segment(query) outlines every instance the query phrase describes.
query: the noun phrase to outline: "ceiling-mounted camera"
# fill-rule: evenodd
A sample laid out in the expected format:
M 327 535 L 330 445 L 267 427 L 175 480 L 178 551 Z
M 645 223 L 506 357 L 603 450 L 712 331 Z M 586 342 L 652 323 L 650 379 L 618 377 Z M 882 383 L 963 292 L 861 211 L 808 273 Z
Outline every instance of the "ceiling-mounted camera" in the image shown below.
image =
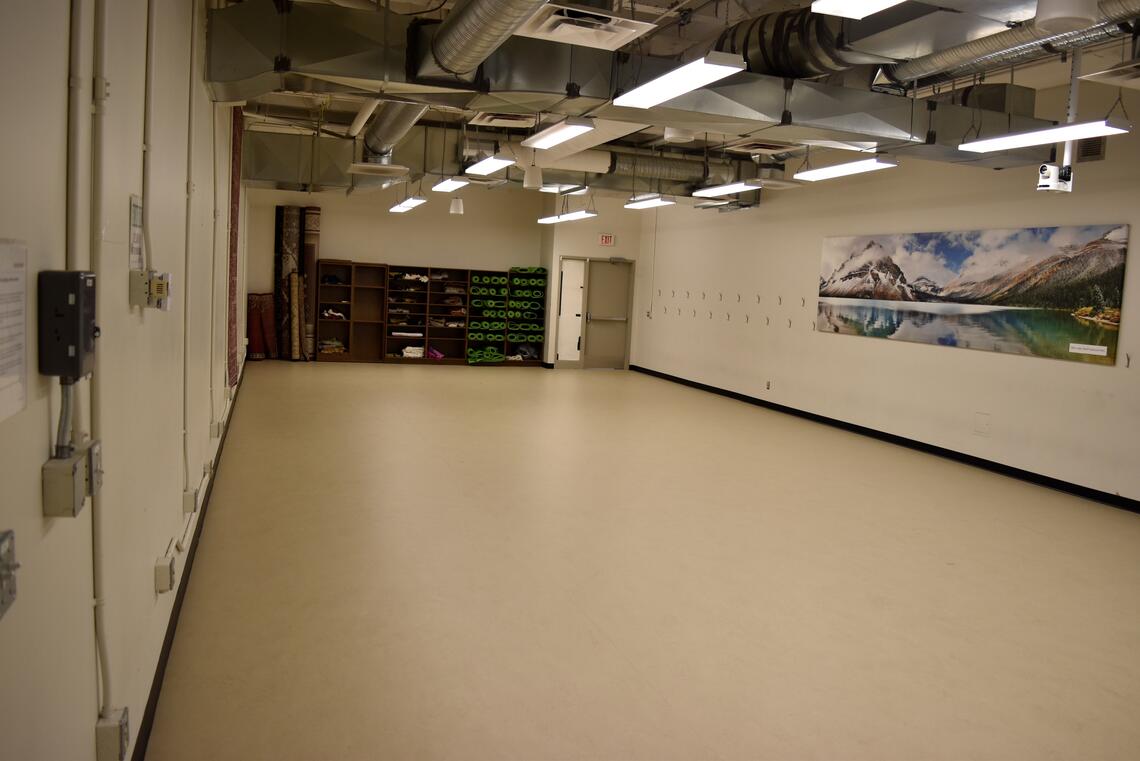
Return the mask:
M 1073 171 L 1071 166 L 1062 166 L 1050 163 L 1040 165 L 1037 183 L 1037 190 L 1048 192 L 1072 192 Z

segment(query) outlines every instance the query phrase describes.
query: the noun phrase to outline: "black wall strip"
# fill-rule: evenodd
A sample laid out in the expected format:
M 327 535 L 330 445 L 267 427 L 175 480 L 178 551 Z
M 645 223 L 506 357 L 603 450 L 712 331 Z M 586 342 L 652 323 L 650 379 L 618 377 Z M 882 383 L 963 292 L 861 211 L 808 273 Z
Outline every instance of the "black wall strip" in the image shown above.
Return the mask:
M 820 423 L 926 453 L 931 454 L 1074 495 L 1103 503 L 1135 513 L 1140 513 L 1140 501 L 1093 489 L 952 450 L 801 410 L 646 368 L 632 365 L 630 370 L 736 400 Z
M 193 565 L 199 540 L 206 520 L 210 499 L 220 465 L 226 441 L 244 378 L 244 367 L 235 390 L 230 412 L 215 458 L 209 481 L 199 509 L 200 513 L 194 533 L 164 639 L 144 713 L 139 726 L 131 761 L 144 761 L 160 694 L 186 591 L 189 585 Z

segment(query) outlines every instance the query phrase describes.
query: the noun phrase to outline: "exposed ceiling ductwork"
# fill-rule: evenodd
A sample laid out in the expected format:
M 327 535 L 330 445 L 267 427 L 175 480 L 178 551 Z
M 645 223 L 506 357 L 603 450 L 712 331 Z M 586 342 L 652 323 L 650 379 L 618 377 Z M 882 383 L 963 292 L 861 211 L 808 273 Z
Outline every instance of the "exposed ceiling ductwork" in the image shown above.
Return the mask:
M 431 61 L 421 62 L 420 76 L 431 76 L 433 63 L 443 73 L 460 77 L 468 77 L 523 24 L 544 4 L 546 0 L 468 0 L 453 10 L 442 24 L 435 29 L 430 44 Z
M 1059 51 L 1075 49 L 1121 37 L 1126 33 L 1119 25 L 1140 18 L 1140 0 L 1103 0 L 1098 5 L 1104 21 L 1089 28 L 1061 34 L 1051 34 L 1030 23 L 927 55 L 886 69 L 886 73 L 893 81 L 906 85 L 917 82 L 921 85 L 986 71 L 998 67 L 1035 60 Z
M 468 0 L 440 23 L 411 22 L 384 7 L 364 12 L 321 3 L 278 9 L 271 0 L 248 0 L 211 13 L 209 79 L 218 100 L 262 99 L 249 107 L 267 127 L 281 129 L 289 118 L 327 136 L 360 136 L 365 160 L 352 165 L 390 178 L 425 171 L 417 150 L 399 150 L 400 142 L 431 108 L 441 123 L 474 123 L 481 112 L 488 138 L 547 169 L 588 174 L 614 187 L 629 186 L 627 178 L 690 187 L 741 173 L 727 155 L 752 156 L 736 146 L 760 139 L 763 155 L 786 157 L 813 146 L 887 152 L 933 160 L 996 168 L 1022 166 L 1048 160 L 1048 147 L 979 156 L 958 151 L 962 135 L 977 129 L 988 136 L 1043 128 L 1053 123 L 1033 118 L 1023 90 L 987 91 L 925 103 L 867 87 L 875 70 L 903 48 L 938 51 L 889 68 L 901 85 L 1007 63 L 1011 56 L 1041 57 L 1048 45 L 1078 45 L 1120 34 L 1118 20 L 1140 15 L 1140 0 L 1107 0 L 1098 7 L 1109 20 L 1071 34 L 1046 36 L 1030 24 L 993 34 L 993 30 L 1030 17 L 1024 3 L 948 0 L 943 4 L 908 3 L 863 22 L 850 22 L 800 9 L 773 11 L 729 26 L 716 39 L 693 48 L 742 54 L 749 70 L 647 110 L 613 106 L 614 95 L 677 67 L 676 60 L 510 35 L 536 11 L 537 0 Z M 535 122 L 540 113 L 544 119 L 590 114 L 598 129 L 546 155 L 515 147 L 522 132 L 515 115 Z M 663 128 L 688 133 L 692 142 L 661 155 L 648 152 L 666 146 Z M 454 153 L 439 158 L 450 163 L 448 171 L 462 171 Z M 310 98 L 311 116 L 306 116 L 296 98 Z M 973 43 L 948 45 L 979 35 Z

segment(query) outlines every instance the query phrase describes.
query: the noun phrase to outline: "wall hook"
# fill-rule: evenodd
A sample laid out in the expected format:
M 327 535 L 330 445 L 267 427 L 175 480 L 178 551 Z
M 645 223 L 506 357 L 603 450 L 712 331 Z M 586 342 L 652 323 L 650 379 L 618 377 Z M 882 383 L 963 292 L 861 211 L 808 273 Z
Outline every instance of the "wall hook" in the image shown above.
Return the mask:
M 671 291 L 673 299 L 674 298 L 676 298 L 676 290 L 674 289 Z
M 1131 360 L 1130 354 L 1126 354 L 1126 368 L 1130 368 Z
M 801 297 L 801 307 L 806 307 L 806 298 Z
M 782 306 L 782 296 L 778 296 L 778 305 Z
M 685 297 L 687 300 L 690 299 L 691 295 L 690 291 L 688 290 L 685 291 L 686 296 Z
M 661 297 L 662 293 L 661 289 L 658 289 L 657 293 L 658 297 Z
M 742 299 L 741 293 L 740 295 L 738 292 L 737 297 L 737 303 L 741 303 Z
M 746 324 L 749 324 L 750 322 L 750 314 L 746 314 L 745 316 L 745 320 Z
M 722 301 L 723 303 L 723 292 L 718 292 L 719 301 Z
M 792 326 L 792 321 L 790 318 L 788 321 L 788 328 L 791 328 Z
M 707 299 L 707 297 L 706 293 L 702 291 L 701 296 L 703 301 Z
M 711 320 L 713 319 L 713 313 L 712 311 L 708 311 L 708 319 Z
M 770 318 L 766 316 L 765 318 L 765 322 L 766 326 L 770 326 Z
M 694 308 L 692 311 L 692 318 L 695 318 L 696 314 L 696 310 Z
M 761 297 L 758 293 L 756 296 L 756 303 L 759 304 L 761 303 Z
M 726 313 L 726 321 L 731 322 L 731 313 Z

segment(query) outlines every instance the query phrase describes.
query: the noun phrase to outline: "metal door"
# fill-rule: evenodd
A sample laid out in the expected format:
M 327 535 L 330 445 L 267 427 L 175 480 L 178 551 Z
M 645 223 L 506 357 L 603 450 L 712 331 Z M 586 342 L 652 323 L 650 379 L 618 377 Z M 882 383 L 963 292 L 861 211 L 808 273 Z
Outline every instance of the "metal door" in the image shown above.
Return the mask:
M 595 260 L 587 261 L 586 278 L 586 313 L 582 344 L 582 367 L 587 368 L 603 368 L 626 369 L 628 365 L 629 335 L 632 297 L 633 271 L 632 262 L 620 260 Z

